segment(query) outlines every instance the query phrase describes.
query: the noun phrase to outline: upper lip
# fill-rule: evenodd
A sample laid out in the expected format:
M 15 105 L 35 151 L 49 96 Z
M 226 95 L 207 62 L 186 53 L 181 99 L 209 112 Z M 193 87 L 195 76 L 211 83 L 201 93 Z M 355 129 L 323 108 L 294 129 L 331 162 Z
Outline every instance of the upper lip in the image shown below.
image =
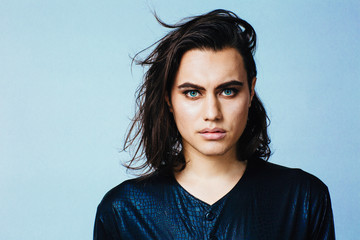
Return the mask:
M 201 130 L 200 133 L 225 133 L 226 131 L 224 129 L 220 128 L 205 128 Z

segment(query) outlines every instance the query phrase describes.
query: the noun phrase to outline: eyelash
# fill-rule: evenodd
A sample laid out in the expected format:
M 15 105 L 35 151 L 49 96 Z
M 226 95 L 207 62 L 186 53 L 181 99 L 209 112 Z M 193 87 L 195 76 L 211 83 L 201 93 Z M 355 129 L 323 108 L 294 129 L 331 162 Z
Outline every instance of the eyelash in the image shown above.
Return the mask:
M 197 90 L 187 90 L 182 93 L 187 97 L 192 98 L 196 98 L 199 97 L 197 96 L 202 94 Z M 222 95 L 226 97 L 232 97 L 236 96 L 239 91 L 238 89 L 232 88 L 226 88 L 221 91 L 221 93 L 225 93 L 223 92 L 228 91 L 230 90 L 232 94 L 231 95 L 227 95 L 223 94 Z M 198 95 L 194 96 L 190 96 L 190 93 L 193 93 L 191 92 L 195 93 L 199 94 Z
M 194 92 L 195 93 L 199 94 L 201 93 L 197 90 L 187 90 L 182 93 L 187 97 L 191 98 L 195 98 L 198 96 L 190 96 L 190 93 Z
M 238 89 L 232 88 L 227 88 L 229 89 L 224 89 L 220 92 L 224 93 L 224 92 L 229 90 L 233 93 L 230 95 L 225 95 L 223 96 L 231 97 L 237 95 L 237 93 L 240 91 Z

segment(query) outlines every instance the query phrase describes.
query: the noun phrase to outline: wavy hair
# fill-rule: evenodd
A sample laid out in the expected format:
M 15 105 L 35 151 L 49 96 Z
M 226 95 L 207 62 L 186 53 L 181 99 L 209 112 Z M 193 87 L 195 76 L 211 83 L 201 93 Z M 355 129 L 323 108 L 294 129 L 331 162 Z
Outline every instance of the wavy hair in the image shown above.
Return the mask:
M 144 76 L 144 80 L 137 92 L 137 97 L 136 101 L 138 110 L 134 117 L 124 143 L 123 150 L 128 150 L 131 146 L 135 149 L 132 159 L 125 165 L 128 169 L 137 170 L 146 170 L 146 172 L 170 172 L 176 169 L 184 170 L 186 163 L 182 151 L 182 141 L 174 120 L 165 99 L 170 93 L 183 54 L 192 49 L 209 49 L 218 51 L 228 47 L 237 49 L 243 58 L 248 80 L 249 91 L 251 91 L 252 81 L 257 73 L 254 57 L 256 45 L 256 33 L 251 25 L 231 11 L 219 9 L 205 14 L 184 19 L 178 23 L 173 25 L 166 24 L 155 15 L 158 22 L 163 26 L 172 30 L 166 35 L 150 47 L 155 46 L 154 50 L 143 60 L 138 59 L 139 52 L 133 59 L 134 62 L 148 69 Z M 248 121 L 244 131 L 237 144 L 238 159 L 241 161 L 246 159 L 250 161 L 255 158 L 268 159 L 271 153 L 269 145 L 270 141 L 267 131 L 269 120 L 263 105 L 255 93 L 248 115 Z

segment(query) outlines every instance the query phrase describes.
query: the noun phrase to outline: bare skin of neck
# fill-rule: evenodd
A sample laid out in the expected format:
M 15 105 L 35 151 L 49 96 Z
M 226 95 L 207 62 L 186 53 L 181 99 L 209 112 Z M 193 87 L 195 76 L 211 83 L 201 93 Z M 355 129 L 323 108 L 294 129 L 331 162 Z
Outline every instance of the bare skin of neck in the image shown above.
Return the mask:
M 185 152 L 184 155 L 187 163 L 185 169 L 179 172 L 175 171 L 175 177 L 178 183 L 187 191 L 192 195 L 202 201 L 210 205 L 212 205 L 226 195 L 238 182 L 245 172 L 247 161 L 240 161 L 236 159 L 236 154 L 233 152 L 219 156 L 205 156 L 200 154 Z

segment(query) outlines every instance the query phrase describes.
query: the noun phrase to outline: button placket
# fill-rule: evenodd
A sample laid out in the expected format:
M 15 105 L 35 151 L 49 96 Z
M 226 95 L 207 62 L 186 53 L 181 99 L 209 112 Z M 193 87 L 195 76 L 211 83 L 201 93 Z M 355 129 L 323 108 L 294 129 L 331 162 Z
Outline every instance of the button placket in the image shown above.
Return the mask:
M 205 219 L 209 221 L 210 221 L 214 220 L 215 216 L 215 215 L 212 211 L 208 211 L 205 215 Z
M 216 220 L 218 217 L 221 211 L 220 212 L 222 205 L 216 204 L 215 204 L 211 206 L 207 206 L 204 210 L 204 222 L 206 230 L 206 239 L 209 240 L 214 240 L 218 239 L 216 236 L 217 229 L 215 229 L 215 227 L 217 220 Z
M 217 240 L 217 237 L 213 235 L 210 235 L 209 240 Z
M 214 235 L 210 233 L 213 230 L 211 230 L 212 228 L 214 223 L 212 222 L 215 218 L 216 217 L 216 213 L 210 209 L 205 213 L 205 219 L 208 223 L 208 234 L 209 232 L 208 238 L 210 240 L 215 240 L 217 239 Z

